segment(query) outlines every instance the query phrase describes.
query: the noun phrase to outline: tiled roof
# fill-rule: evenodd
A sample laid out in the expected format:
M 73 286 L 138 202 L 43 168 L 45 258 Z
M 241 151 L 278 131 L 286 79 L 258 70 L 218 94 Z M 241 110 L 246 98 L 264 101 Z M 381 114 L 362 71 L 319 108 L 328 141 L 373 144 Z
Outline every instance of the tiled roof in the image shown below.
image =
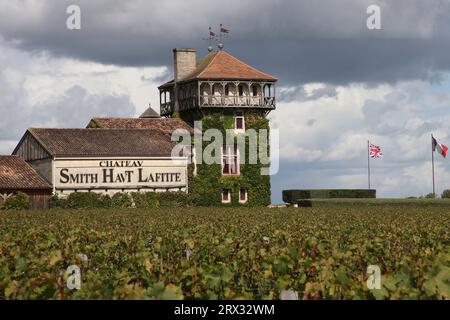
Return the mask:
M 0 190 L 19 190 L 42 189 L 49 189 L 51 188 L 47 182 L 42 178 L 39 175 L 32 167 L 21 158 L 17 156 L 0 156 Z
M 195 78 L 200 79 L 211 79 L 215 78 L 228 79 L 269 80 L 274 81 L 278 79 L 266 73 L 260 71 L 248 65 L 224 51 L 219 51 L 217 52 L 211 53 L 206 56 L 197 63 L 197 69 L 185 79 Z
M 182 120 L 178 118 L 94 118 L 90 121 L 98 128 L 123 129 L 133 128 L 136 129 L 150 129 L 154 131 L 169 135 L 170 136 L 174 130 L 179 129 L 177 128 L 188 130 L 191 134 L 194 130 L 187 123 Z
M 276 77 L 260 71 L 250 66 L 231 55 L 225 51 L 217 51 L 209 54 L 197 62 L 197 68 L 190 74 L 179 81 L 185 81 L 197 79 L 215 79 L 238 80 L 249 80 L 272 81 L 277 81 Z M 159 88 L 169 87 L 175 82 L 172 80 L 160 86 Z
M 81 157 L 92 156 L 141 156 L 170 157 L 172 149 L 175 143 L 171 141 L 170 135 L 157 130 L 143 129 L 106 129 L 102 128 L 92 129 L 40 129 L 32 128 L 27 131 L 53 156 Z

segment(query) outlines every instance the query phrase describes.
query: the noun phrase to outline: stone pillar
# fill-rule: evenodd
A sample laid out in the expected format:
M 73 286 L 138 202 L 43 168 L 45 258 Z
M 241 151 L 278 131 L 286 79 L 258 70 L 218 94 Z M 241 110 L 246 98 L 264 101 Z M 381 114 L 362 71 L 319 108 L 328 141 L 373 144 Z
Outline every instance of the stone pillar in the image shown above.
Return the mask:
M 235 88 L 235 92 L 234 96 L 235 96 L 234 104 L 235 106 L 240 105 L 239 96 L 239 87 L 240 83 L 239 81 L 235 81 L 234 84 Z

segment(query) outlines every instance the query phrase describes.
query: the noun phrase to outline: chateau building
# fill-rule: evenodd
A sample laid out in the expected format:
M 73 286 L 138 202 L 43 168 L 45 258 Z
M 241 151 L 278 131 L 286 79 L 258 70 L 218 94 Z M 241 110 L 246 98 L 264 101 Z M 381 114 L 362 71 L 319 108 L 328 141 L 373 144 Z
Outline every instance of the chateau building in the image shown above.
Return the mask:
M 224 132 L 231 129 L 235 138 L 242 137 L 248 147 L 250 142 L 245 130 L 269 130 L 268 113 L 275 108 L 275 86 L 277 79 L 246 64 L 224 51 L 211 52 L 203 58 L 197 61 L 195 49 L 174 49 L 174 79 L 160 86 L 160 116 L 150 107 L 138 118 L 93 118 L 84 129 L 63 129 L 31 128 L 26 131 L 13 153 L 27 162 L 51 186 L 53 193 L 64 196 L 72 192 L 98 192 L 112 194 L 116 192 L 153 191 L 155 192 L 181 191 L 190 193 L 195 204 L 206 205 L 234 204 L 239 205 L 270 205 L 270 176 L 261 174 L 261 169 L 270 166 L 267 162 L 248 163 L 248 150 L 240 151 L 234 142 L 229 144 L 224 141 L 220 149 L 221 163 L 209 164 L 197 161 L 194 153 L 190 147 L 179 154 L 172 153 L 176 144 L 172 136 L 174 130 L 181 129 L 194 137 L 196 121 L 201 121 L 202 134 L 211 127 Z M 208 144 L 202 140 L 200 154 Z
M 13 154 L 20 156 L 32 166 L 52 187 L 55 194 L 62 195 L 80 191 L 89 191 L 113 194 L 117 192 L 146 191 L 187 191 L 187 157 L 172 157 L 171 152 L 174 144 L 168 135 L 158 130 L 128 128 L 98 129 L 40 129 L 32 128 L 27 130 Z

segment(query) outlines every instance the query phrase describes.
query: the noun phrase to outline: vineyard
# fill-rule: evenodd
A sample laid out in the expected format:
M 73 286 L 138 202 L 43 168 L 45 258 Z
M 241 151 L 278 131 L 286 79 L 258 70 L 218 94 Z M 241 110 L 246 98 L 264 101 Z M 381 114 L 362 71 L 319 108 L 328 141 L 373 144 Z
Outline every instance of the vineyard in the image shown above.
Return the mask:
M 298 293 L 298 299 L 450 299 L 450 212 L 447 208 L 431 207 L 426 208 L 390 206 L 360 208 L 352 206 L 335 208 L 163 208 L 71 211 L 60 209 L 43 212 L 0 212 L 0 299 L 278 299 L 283 290 L 292 290 Z M 381 270 L 381 289 L 368 290 L 366 269 L 370 265 L 378 265 Z M 80 266 L 81 286 L 79 290 L 67 288 L 67 268 L 73 265 Z

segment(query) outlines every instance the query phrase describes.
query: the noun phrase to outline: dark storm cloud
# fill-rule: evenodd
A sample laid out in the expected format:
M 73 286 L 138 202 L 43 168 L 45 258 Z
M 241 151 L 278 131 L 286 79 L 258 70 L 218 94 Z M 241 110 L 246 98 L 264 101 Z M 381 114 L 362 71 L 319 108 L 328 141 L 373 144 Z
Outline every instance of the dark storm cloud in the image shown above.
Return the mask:
M 172 65 L 172 47 L 185 47 L 206 48 L 206 43 L 200 39 L 206 36 L 208 25 L 216 26 L 222 22 L 232 30 L 226 45 L 227 50 L 251 64 L 279 77 L 283 84 L 294 84 L 310 82 L 327 82 L 337 84 L 346 84 L 352 82 L 378 83 L 409 79 L 422 79 L 438 81 L 443 73 L 450 69 L 450 3 L 446 0 L 389 0 L 364 0 L 244 1 L 130 1 L 98 0 L 94 1 L 76 1 L 82 10 L 82 29 L 76 32 L 65 29 L 67 5 L 74 1 L 8 1 L 0 9 L 0 34 L 24 50 L 33 51 L 47 51 L 54 55 L 125 66 L 144 66 Z M 379 4 L 382 10 L 382 30 L 371 31 L 366 28 L 366 8 L 371 4 Z

